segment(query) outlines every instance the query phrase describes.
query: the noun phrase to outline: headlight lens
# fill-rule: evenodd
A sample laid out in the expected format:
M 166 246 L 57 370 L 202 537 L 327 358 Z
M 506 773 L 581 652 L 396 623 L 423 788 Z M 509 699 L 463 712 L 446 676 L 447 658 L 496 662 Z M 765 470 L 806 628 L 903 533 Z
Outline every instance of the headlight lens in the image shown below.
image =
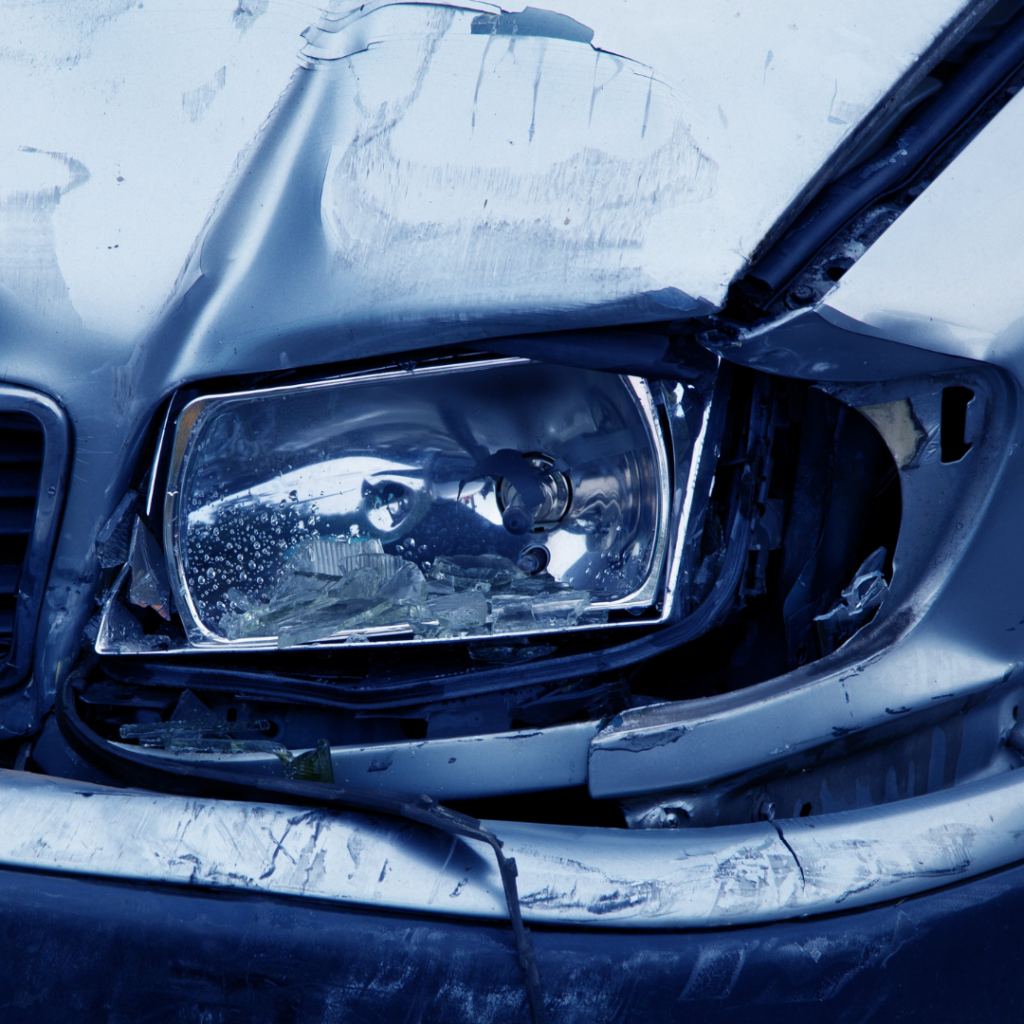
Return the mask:
M 238 394 L 199 397 L 178 418 L 164 516 L 164 537 L 175 603 L 192 646 L 268 647 L 378 636 L 422 640 L 523 633 L 601 624 L 617 609 L 646 609 L 655 604 L 663 577 L 670 513 L 669 460 L 650 387 L 638 378 L 509 358 L 370 374 Z

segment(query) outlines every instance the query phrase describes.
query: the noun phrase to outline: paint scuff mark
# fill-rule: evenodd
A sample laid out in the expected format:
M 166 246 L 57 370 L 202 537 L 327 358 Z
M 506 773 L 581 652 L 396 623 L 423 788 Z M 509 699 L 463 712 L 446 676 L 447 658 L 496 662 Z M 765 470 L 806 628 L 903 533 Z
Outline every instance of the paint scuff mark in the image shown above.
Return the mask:
M 594 37 L 594 30 L 567 15 L 546 10 L 527 7 L 520 13 L 482 14 L 474 18 L 471 24 L 471 34 L 542 37 L 591 44 Z
M 533 97 L 531 118 L 531 122 L 528 134 L 528 139 L 531 144 L 535 136 L 536 124 L 536 117 L 538 94 L 543 71 L 543 66 L 545 54 L 545 49 L 542 47 L 538 56 L 537 68 L 535 78 L 533 85 Z
M 211 80 L 196 88 L 182 95 L 182 108 L 190 123 L 196 123 L 201 120 L 217 95 L 224 87 L 226 83 L 226 65 L 215 73 Z
M 613 751 L 640 752 L 676 743 L 690 730 L 684 726 L 677 726 L 670 728 L 644 733 L 627 734 L 610 742 L 601 744 L 601 749 Z
M 717 949 L 712 947 L 701 949 L 683 991 L 678 998 L 679 1002 L 701 999 L 727 999 L 735 987 L 745 963 L 747 951 L 743 945 L 733 949 Z
M 236 28 L 243 34 L 266 12 L 269 6 L 269 0 L 239 0 L 232 14 L 232 21 Z

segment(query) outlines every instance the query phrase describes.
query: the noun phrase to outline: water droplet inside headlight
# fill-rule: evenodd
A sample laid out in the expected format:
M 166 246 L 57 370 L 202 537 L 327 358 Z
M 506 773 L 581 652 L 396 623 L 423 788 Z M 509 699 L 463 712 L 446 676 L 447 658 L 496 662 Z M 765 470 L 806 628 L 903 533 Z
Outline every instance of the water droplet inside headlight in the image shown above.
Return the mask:
M 605 621 L 610 611 L 650 607 L 656 600 L 665 557 L 669 515 L 668 457 L 647 382 L 618 374 L 504 359 L 367 375 L 195 400 L 179 417 L 174 476 L 165 512 L 165 541 L 172 560 L 176 603 L 193 642 L 267 645 L 340 641 L 352 634 L 439 639 L 564 629 Z

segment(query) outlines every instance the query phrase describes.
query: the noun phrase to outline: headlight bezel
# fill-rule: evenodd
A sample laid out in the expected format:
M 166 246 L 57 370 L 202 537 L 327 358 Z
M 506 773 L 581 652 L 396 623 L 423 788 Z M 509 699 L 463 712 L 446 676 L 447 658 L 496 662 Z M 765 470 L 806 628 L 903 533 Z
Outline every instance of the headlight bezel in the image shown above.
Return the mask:
M 194 389 L 171 397 L 149 474 L 147 510 L 166 551 L 172 606 L 181 618 L 182 636 L 141 637 L 141 631 L 120 629 L 116 606 L 127 609 L 128 573 L 123 571 L 110 592 L 98 631 L 96 649 L 98 654 L 164 654 L 268 651 L 283 647 L 275 636 L 228 639 L 205 626 L 193 600 L 176 551 L 180 550 L 181 475 L 189 457 L 190 445 L 204 413 L 219 402 L 235 402 L 286 394 L 293 395 L 362 384 L 472 370 L 521 366 L 554 367 L 574 373 L 599 372 L 623 382 L 643 421 L 649 439 L 657 476 L 657 525 L 650 569 L 641 586 L 619 598 L 593 602 L 594 610 L 611 615 L 610 621 L 581 622 L 570 626 L 433 636 L 411 635 L 408 626 L 353 628 L 329 637 L 301 643 L 301 649 L 342 648 L 353 637 L 389 645 L 499 640 L 522 641 L 523 637 L 632 625 L 659 625 L 673 618 L 678 612 L 677 594 L 688 573 L 683 565 L 688 523 L 699 523 L 707 497 L 694 493 L 699 468 L 710 454 L 704 450 L 714 389 L 695 386 L 691 380 L 670 380 L 595 368 L 586 371 L 533 358 L 463 353 L 410 366 L 395 364 L 262 387 Z

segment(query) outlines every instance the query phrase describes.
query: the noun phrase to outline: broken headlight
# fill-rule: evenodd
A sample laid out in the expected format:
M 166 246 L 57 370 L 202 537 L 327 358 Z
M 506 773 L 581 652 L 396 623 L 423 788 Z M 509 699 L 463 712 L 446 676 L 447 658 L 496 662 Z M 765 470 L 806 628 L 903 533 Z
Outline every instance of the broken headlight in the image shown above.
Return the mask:
M 671 480 L 695 458 L 681 405 L 684 387 L 649 383 L 639 377 L 502 358 L 360 374 L 325 381 L 195 398 L 180 411 L 169 455 L 162 535 L 169 603 L 178 618 L 166 628 L 142 634 L 130 606 L 146 606 L 163 614 L 157 539 L 138 521 L 120 591 L 109 602 L 97 645 L 101 652 L 232 647 L 248 649 L 370 640 L 448 640 L 601 626 L 618 621 L 662 621 L 671 613 L 665 594 L 678 568 L 682 519 L 678 497 L 673 517 Z M 183 635 L 181 644 L 170 635 L 178 621 Z

